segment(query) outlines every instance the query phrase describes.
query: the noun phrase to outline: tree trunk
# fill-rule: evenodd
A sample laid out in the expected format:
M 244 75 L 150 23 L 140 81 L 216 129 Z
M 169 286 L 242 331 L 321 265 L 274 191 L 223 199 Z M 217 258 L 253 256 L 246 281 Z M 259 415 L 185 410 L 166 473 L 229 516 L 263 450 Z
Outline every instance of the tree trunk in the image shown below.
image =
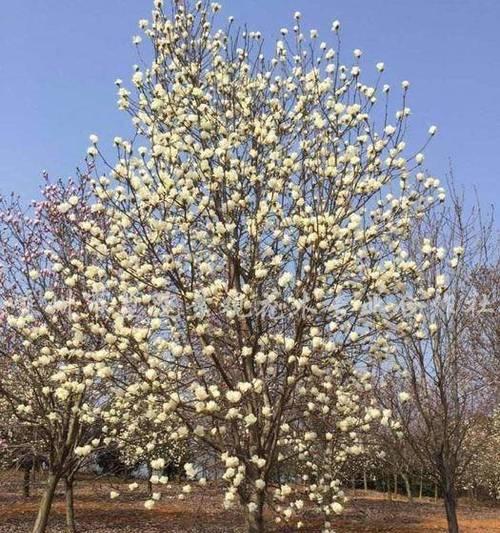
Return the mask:
M 23 474 L 23 496 L 27 498 L 30 496 L 30 486 L 31 468 L 25 468 Z
M 68 533 L 76 533 L 76 528 L 74 508 L 74 487 L 72 479 L 65 479 L 65 492 L 66 514 L 66 527 Z
M 435 483 L 434 488 L 434 501 L 437 502 L 438 498 L 438 487 L 437 483 Z
M 368 483 L 366 470 L 364 468 L 363 473 L 363 477 L 364 491 L 368 491 Z
M 151 468 L 148 464 L 147 471 L 147 476 L 148 474 L 147 483 L 147 493 L 149 498 L 151 498 L 153 494 L 153 483 L 151 482 L 151 478 L 153 473 Z
M 392 501 L 392 493 L 390 480 L 390 476 L 388 474 L 387 479 L 387 496 L 389 501 Z
M 413 497 L 411 489 L 411 485 L 410 480 L 408 474 L 404 473 L 402 476 L 405 483 L 406 490 L 409 504 L 410 503 L 413 503 Z
M 419 492 L 419 499 L 422 500 L 423 496 L 423 474 L 421 471 L 420 475 Z
M 395 473 L 394 474 L 394 496 L 397 497 L 398 493 L 398 476 L 397 472 Z
M 38 457 L 35 456 L 31 470 L 31 481 L 33 485 L 35 485 L 37 481 L 37 471 L 40 467 L 39 461 Z
M 445 472 L 443 476 L 442 483 L 443 498 L 445 507 L 448 525 L 448 533 L 459 533 L 459 529 L 457 515 L 457 503 L 456 490 L 454 480 L 448 472 Z
M 35 463 L 34 463 L 30 471 L 30 479 L 33 484 L 35 484 L 37 480 L 36 471 L 36 467 Z
M 256 509 L 251 513 L 246 503 L 246 510 L 245 508 L 246 513 L 247 533 L 264 533 L 264 517 L 263 513 L 264 509 L 264 496 L 262 492 L 258 492 L 254 494 L 249 503 L 252 502 L 256 504 Z
M 50 473 L 48 478 L 46 487 L 43 495 L 40 504 L 36 520 L 31 533 L 44 533 L 46 529 L 53 500 L 55 491 L 60 477 L 52 473 Z

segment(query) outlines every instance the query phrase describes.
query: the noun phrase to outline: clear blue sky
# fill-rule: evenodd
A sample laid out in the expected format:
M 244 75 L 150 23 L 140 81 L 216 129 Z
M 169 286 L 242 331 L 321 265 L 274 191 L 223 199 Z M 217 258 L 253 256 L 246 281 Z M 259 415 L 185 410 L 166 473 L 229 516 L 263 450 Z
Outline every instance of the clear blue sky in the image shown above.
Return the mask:
M 301 10 L 305 28 L 320 29 L 320 38 L 329 39 L 331 22 L 336 18 L 342 22 L 343 48 L 347 57 L 354 48 L 362 48 L 364 70 L 371 69 L 376 61 L 385 61 L 388 83 L 399 85 L 404 78 L 411 81 L 410 106 L 414 114 L 411 135 L 423 134 L 431 124 L 438 124 L 439 133 L 427 153 L 426 164 L 436 176 L 443 177 L 452 160 L 457 181 L 471 190 L 476 185 L 483 205 L 495 203 L 499 192 L 500 118 L 500 0 L 309 0 L 222 0 L 224 16 L 234 15 L 252 29 L 261 31 L 273 39 L 281 26 L 293 26 L 292 13 Z M 88 134 L 95 132 L 110 146 L 114 135 L 126 136 L 130 131 L 128 116 L 116 110 L 114 80 L 118 77 L 129 80 L 137 56 L 130 37 L 137 32 L 137 19 L 149 17 L 152 0 L 15 0 L 3 2 L 0 20 L 0 106 L 0 192 L 18 191 L 27 199 L 37 195 L 42 170 L 47 169 L 52 178 L 70 176 L 81 163 L 88 145 Z

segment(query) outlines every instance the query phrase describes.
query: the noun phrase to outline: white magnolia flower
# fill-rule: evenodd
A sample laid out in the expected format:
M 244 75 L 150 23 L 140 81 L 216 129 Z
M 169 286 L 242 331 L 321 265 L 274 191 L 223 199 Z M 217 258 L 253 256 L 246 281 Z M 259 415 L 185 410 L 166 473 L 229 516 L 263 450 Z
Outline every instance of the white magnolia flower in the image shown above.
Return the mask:
M 256 479 L 255 485 L 258 490 L 263 490 L 266 486 L 265 480 L 259 479 L 257 481 Z
M 155 505 L 155 500 L 151 499 L 144 502 L 144 507 L 149 510 L 153 509 Z
M 333 502 L 331 505 L 332 511 L 336 514 L 340 514 L 342 513 L 344 508 L 343 507 L 340 503 L 337 502 Z
M 249 427 L 253 425 L 257 422 L 257 420 L 256 416 L 252 413 L 251 413 L 245 417 L 244 418 L 245 423 L 247 427 Z
M 407 402 L 410 398 L 410 394 L 406 392 L 403 392 L 399 393 L 399 399 L 402 403 Z
M 234 390 L 230 391 L 227 391 L 226 393 L 226 397 L 229 402 L 233 403 L 237 403 L 241 400 L 242 394 L 241 396 L 241 392 Z
M 154 470 L 162 470 L 165 466 L 165 460 L 162 458 L 156 458 L 158 459 L 151 460 L 150 465 L 151 463 L 151 468 Z
M 291 283 L 292 279 L 293 281 L 293 277 L 292 273 L 288 272 L 286 272 L 282 274 L 278 281 L 278 285 L 281 287 L 284 287 Z

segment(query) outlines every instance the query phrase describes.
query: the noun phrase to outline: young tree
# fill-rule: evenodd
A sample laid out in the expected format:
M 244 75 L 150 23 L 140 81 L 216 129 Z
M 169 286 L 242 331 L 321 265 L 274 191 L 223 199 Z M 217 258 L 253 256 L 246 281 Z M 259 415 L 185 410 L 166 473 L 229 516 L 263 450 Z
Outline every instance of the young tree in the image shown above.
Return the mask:
M 384 385 L 390 387 L 390 393 L 383 395 L 385 405 L 397 413 L 401 434 L 423 464 L 427 466 L 439 485 L 443 496 L 450 533 L 459 532 L 456 508 L 459 482 L 472 458 L 484 444 L 475 430 L 478 420 L 486 414 L 492 404 L 491 375 L 488 380 L 480 371 L 473 353 L 476 347 L 469 345 L 468 331 L 478 312 L 478 304 L 471 277 L 479 266 L 487 264 L 489 228 L 481 223 L 480 215 L 475 209 L 468 215 L 464 207 L 463 200 L 452 187 L 451 202 L 439 212 L 433 212 L 414 227 L 410 243 L 411 255 L 427 262 L 422 275 L 438 287 L 438 296 L 415 316 L 417 331 L 408 323 L 394 356 L 397 372 L 386 376 Z M 437 257 L 440 262 L 439 270 L 430 264 Z
M 214 27 L 218 3 L 175 1 L 169 10 L 156 0 L 151 22 L 140 21 L 155 54 L 150 65 L 132 75 L 137 98 L 119 84 L 119 107 L 131 113 L 140 147 L 116 137 L 119 160 L 108 177 L 96 175 L 94 213 L 106 216 L 105 225 L 90 218 L 79 222 L 88 255 L 93 254 L 94 276 L 83 276 L 81 265 L 66 261 L 64 265 L 97 298 L 104 298 L 107 320 L 101 318 L 99 331 L 132 380 L 125 389 L 127 400 L 147 397 L 147 415 L 160 421 L 172 416 L 180 422 L 169 437 L 180 442 L 188 438 L 217 455 L 225 470 L 227 506 L 239 498 L 245 509 L 249 533 L 264 531 L 264 503 L 275 501 L 279 520 L 297 520 L 304 504 L 294 484 L 270 487 L 277 465 L 293 458 L 305 484 L 307 496 L 325 516 L 325 531 L 330 531 L 330 517 L 342 511 L 338 474 L 342 463 L 356 448 L 359 436 L 375 419 L 374 411 L 360 399 L 371 388 L 366 363 L 390 351 L 386 330 L 413 320 L 395 304 L 412 286 L 420 288 L 410 298 L 430 298 L 437 290 L 420 275 L 426 268 L 409 256 L 401 245 L 414 221 L 444 195 L 437 180 L 418 170 L 424 155 L 409 152 L 403 139 L 410 110 L 406 104 L 408 82 L 403 82 L 402 108 L 390 119 L 385 102 L 389 87 L 361 81 L 360 50 L 355 50 L 353 64 L 344 65 L 335 50 L 320 42 L 314 29 L 306 40 L 297 12 L 291 39 L 284 28 L 272 57 L 266 58 L 260 32 L 237 31 L 231 18 L 225 30 Z M 89 156 L 98 156 L 97 137 L 92 136 Z M 71 214 L 72 206 L 65 201 L 60 208 Z M 338 36 L 339 22 L 334 22 L 331 31 Z
M 48 478 L 33 532 L 42 533 L 46 528 L 52 503 L 58 482 L 65 481 L 68 530 L 74 531 L 73 494 L 74 475 L 91 452 L 101 444 L 100 426 L 107 401 L 114 391 L 108 386 L 110 370 L 104 362 L 106 353 L 98 336 L 84 331 L 83 325 L 92 315 L 90 298 L 54 258 L 64 256 L 66 261 L 82 260 L 84 252 L 75 238 L 73 228 L 79 217 L 84 216 L 88 208 L 83 185 L 46 185 L 42 201 L 35 202 L 27 214 L 16 199 L 2 201 L 0 217 L 0 325 L 2 341 L 0 345 L 0 398 L 3 414 L 12 426 L 10 446 L 20 446 L 27 435 L 37 437 L 31 442 L 35 455 L 44 457 L 48 467 Z M 73 205 L 72 213 L 67 218 L 59 206 L 66 201 Z
M 10 415 L 11 412 L 10 405 L 0 397 L 0 469 L 8 471 L 14 469 L 23 473 L 22 484 L 22 495 L 27 498 L 31 496 L 31 485 L 36 473 L 45 463 L 45 457 L 42 455 L 43 445 L 38 438 L 37 431 L 30 432 L 30 428 L 19 424 L 18 420 Z M 0 364 L 0 372 L 2 372 L 2 367 Z

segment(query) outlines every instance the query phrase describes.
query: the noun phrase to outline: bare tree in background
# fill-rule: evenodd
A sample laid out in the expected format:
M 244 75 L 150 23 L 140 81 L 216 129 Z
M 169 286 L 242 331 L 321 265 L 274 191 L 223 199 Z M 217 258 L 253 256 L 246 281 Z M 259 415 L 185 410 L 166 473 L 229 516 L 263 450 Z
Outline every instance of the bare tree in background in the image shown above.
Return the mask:
M 477 207 L 466 213 L 463 199 L 451 185 L 450 203 L 440 212 L 428 215 L 415 227 L 408 250 L 410 255 L 424 258 L 440 258 L 441 265 L 436 268 L 430 264 L 424 275 L 443 288 L 442 293 L 429 305 L 425 306 L 417 316 L 418 329 L 400 339 L 395 357 L 396 373 L 387 373 L 385 384 L 393 393 L 383 395 L 388 407 L 398 413 L 401 426 L 397 429 L 404 440 L 408 442 L 423 465 L 428 466 L 443 494 L 449 533 L 459 532 L 457 516 L 457 483 L 472 457 L 483 444 L 480 438 L 465 446 L 465 442 L 474 430 L 476 422 L 492 406 L 493 376 L 478 364 L 478 360 L 486 360 L 486 356 L 478 358 L 476 348 L 470 347 L 471 337 L 478 339 L 477 348 L 487 354 L 488 361 L 495 358 L 494 332 L 498 333 L 498 324 L 492 324 L 493 315 L 484 314 L 477 297 L 484 282 L 481 272 L 494 272 L 488 248 L 491 238 L 491 220 L 485 225 Z
M 471 283 L 478 305 L 471 309 L 470 316 L 467 325 L 468 345 L 470 349 L 470 356 L 475 370 L 481 374 L 483 380 L 495 389 L 497 402 L 499 398 L 500 354 L 500 322 L 498 318 L 498 312 L 500 305 L 500 262 L 498 255 L 487 264 L 481 265 L 472 272 Z M 496 246 L 498 250 L 498 241 Z

